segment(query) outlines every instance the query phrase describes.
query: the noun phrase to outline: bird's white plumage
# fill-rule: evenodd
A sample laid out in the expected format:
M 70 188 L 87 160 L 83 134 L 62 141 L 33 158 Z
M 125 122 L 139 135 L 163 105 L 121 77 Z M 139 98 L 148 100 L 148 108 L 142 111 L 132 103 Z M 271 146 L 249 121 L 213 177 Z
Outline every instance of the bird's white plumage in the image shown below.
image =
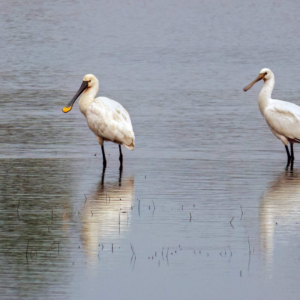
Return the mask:
M 130 117 L 128 113 L 122 105 L 115 101 L 111 99 L 104 97 L 97 97 L 88 107 L 86 113 L 86 118 L 88 126 L 93 131 L 96 136 L 100 137 L 104 140 L 111 141 L 123 145 L 130 150 L 134 150 L 134 141 L 135 139 Z
M 285 137 L 289 140 L 295 140 L 300 139 L 300 107 L 292 103 L 286 102 L 284 101 L 271 99 L 269 105 L 265 108 L 264 112 L 264 116 L 266 121 L 268 125 L 277 137 L 281 136 Z
M 99 97 L 95 98 L 99 90 L 99 83 L 97 78 L 92 73 L 84 76 L 84 81 L 88 82 L 88 86 L 81 96 L 79 103 L 79 107 L 81 111 L 85 116 L 89 127 L 96 136 L 99 143 L 102 147 L 104 141 L 110 141 L 122 145 L 131 150 L 134 150 L 135 142 L 135 138 L 129 114 L 121 104 L 111 99 L 104 97 Z
M 264 84 L 258 98 L 258 103 L 260 110 L 273 134 L 278 138 L 287 146 L 289 142 L 292 143 L 300 143 L 300 107 L 292 103 L 280 100 L 272 99 L 271 97 L 275 82 L 275 77 L 273 73 L 270 69 L 265 68 L 260 71 L 259 77 L 246 87 L 244 89 L 245 91 L 251 88 L 254 83 L 262 79 L 264 80 Z

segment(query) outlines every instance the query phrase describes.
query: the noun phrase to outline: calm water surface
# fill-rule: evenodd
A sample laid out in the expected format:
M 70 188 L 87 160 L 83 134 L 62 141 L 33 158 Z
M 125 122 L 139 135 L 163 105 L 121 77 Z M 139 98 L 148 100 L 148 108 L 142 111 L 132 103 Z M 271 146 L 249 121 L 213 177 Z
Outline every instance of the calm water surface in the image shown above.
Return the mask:
M 270 67 L 277 77 L 274 97 L 300 104 L 299 39 L 300 4 L 296 1 L 225 1 L 219 0 L 187 1 L 127 1 L 118 3 L 109 1 L 13 1 L 0 2 L 0 140 L 0 299 L 180 299 L 297 299 L 299 294 L 300 236 L 300 152 L 296 145 L 296 163 L 293 171 L 285 171 L 286 155 L 283 145 L 271 134 L 259 112 L 256 101 L 261 82 L 246 94 L 241 89 L 256 77 L 261 68 Z M 100 94 L 118 100 L 130 113 L 136 137 L 136 151 L 124 151 L 125 168 L 121 175 L 118 170 L 118 147 L 113 144 L 105 144 L 109 166 L 103 174 L 100 148 L 76 105 L 70 114 L 64 114 L 60 111 L 78 89 L 85 73 L 94 73 L 100 81 Z

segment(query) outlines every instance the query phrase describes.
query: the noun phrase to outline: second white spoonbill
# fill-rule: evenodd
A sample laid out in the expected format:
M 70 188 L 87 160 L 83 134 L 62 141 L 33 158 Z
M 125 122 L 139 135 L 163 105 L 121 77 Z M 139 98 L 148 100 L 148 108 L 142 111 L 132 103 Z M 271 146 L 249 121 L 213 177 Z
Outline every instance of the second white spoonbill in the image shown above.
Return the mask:
M 285 147 L 287 155 L 288 161 L 287 168 L 291 162 L 293 167 L 294 156 L 293 143 L 300 143 L 300 107 L 292 103 L 280 100 L 272 99 L 271 97 L 275 82 L 275 77 L 272 71 L 267 68 L 263 68 L 260 72 L 257 78 L 243 89 L 245 92 L 251 88 L 255 83 L 261 80 L 264 80 L 264 84 L 258 97 L 258 103 L 261 114 L 263 115 L 270 129 L 277 138 L 281 140 Z M 290 146 L 291 154 L 289 151 L 288 145 L 290 142 Z
M 93 74 L 88 74 L 84 76 L 82 84 L 78 91 L 66 107 L 62 108 L 65 114 L 71 110 L 77 98 L 82 94 L 79 103 L 79 108 L 86 118 L 88 126 L 95 135 L 102 149 L 103 163 L 103 167 L 106 168 L 106 160 L 104 148 L 104 141 L 110 141 L 119 145 L 119 149 L 120 171 L 123 167 L 123 157 L 121 147 L 123 144 L 127 149 L 134 150 L 135 142 L 135 138 L 129 114 L 121 104 L 111 99 L 104 97 L 99 97 L 95 98 L 99 90 L 99 83 L 97 78 Z

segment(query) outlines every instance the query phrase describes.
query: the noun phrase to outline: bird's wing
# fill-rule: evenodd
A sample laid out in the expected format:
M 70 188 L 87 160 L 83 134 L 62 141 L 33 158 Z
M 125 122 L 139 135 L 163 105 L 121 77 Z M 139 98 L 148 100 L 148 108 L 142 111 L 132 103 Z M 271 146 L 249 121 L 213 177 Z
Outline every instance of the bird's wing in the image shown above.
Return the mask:
M 270 105 L 265 109 L 264 114 L 267 123 L 272 130 L 281 135 L 291 139 L 295 139 L 300 141 L 300 107 L 292 103 L 278 100 L 273 100 L 271 105 Z
M 115 101 L 111 99 L 104 97 L 98 97 L 90 104 L 87 110 L 86 115 L 87 122 L 90 129 L 98 136 L 116 143 L 122 144 L 131 150 L 134 150 L 134 146 L 135 138 L 132 126 L 130 117 L 128 113 L 122 105 Z

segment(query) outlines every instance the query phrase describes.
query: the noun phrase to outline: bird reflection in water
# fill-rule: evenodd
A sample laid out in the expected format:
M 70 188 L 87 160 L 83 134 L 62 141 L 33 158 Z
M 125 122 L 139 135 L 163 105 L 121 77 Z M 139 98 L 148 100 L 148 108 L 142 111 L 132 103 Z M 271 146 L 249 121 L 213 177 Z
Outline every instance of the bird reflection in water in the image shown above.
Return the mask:
M 294 231 L 297 222 L 299 222 L 300 201 L 300 170 L 283 171 L 271 184 L 271 185 L 261 198 L 259 210 L 260 238 L 265 260 L 271 262 L 273 261 L 274 243 L 275 227 L 280 225 L 280 231 L 276 234 L 280 240 L 284 240 L 286 235 Z
M 102 245 L 100 244 L 115 243 L 119 236 L 128 230 L 130 223 L 129 215 L 131 211 L 132 203 L 134 196 L 134 176 L 122 178 L 122 171 L 119 172 L 119 181 L 109 182 L 105 182 L 105 168 L 102 173 L 102 177 L 97 186 L 90 193 L 86 195 L 87 199 L 80 215 L 82 225 L 81 228 L 81 241 L 89 262 L 92 262 L 98 259 L 98 252 Z

